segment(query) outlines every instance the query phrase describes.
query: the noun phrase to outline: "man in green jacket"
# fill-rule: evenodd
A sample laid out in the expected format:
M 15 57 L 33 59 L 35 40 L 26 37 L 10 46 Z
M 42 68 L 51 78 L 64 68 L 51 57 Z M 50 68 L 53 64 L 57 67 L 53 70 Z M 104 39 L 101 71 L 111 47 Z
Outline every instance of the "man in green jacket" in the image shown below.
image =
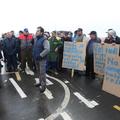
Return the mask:
M 54 69 L 56 72 L 57 68 L 57 65 L 58 61 L 57 63 L 58 59 L 58 54 L 59 56 L 58 51 L 60 47 L 61 47 L 62 43 L 61 39 L 58 39 L 56 36 L 56 31 L 54 31 L 52 32 L 52 36 L 53 37 L 49 38 L 50 47 L 50 51 L 48 55 L 47 68 L 47 70 L 52 69 Z

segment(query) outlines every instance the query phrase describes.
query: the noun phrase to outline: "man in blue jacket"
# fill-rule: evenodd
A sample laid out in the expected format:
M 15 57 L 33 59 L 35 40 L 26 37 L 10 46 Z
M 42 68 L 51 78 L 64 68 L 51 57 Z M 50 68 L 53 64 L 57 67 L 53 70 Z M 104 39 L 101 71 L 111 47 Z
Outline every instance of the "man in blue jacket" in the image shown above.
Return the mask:
M 37 75 L 39 75 L 39 83 L 35 84 L 35 86 L 40 88 L 40 92 L 44 92 L 46 88 L 46 65 L 47 55 L 50 50 L 50 46 L 48 41 L 44 36 L 44 29 L 42 27 L 38 27 L 36 33 L 36 38 L 34 42 L 33 52 L 33 56 L 35 63 L 36 67 Z

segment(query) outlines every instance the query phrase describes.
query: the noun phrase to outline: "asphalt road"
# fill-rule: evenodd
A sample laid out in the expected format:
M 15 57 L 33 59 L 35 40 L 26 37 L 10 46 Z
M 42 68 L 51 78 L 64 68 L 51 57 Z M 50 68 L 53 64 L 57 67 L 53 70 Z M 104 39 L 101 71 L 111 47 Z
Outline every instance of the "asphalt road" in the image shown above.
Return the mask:
M 110 94 L 103 91 L 102 90 L 102 80 L 100 79 L 96 79 L 94 80 L 88 79 L 83 75 L 80 73 L 75 73 L 74 77 L 72 79 L 70 76 L 70 71 L 66 70 L 63 72 L 61 72 L 56 75 L 57 74 L 52 73 L 48 73 L 47 76 L 47 88 L 45 92 L 46 93 L 41 94 L 39 90 L 39 88 L 34 87 L 36 77 L 35 76 L 27 75 L 24 73 L 20 73 L 14 74 L 16 73 L 6 74 L 7 73 L 0 75 L 0 76 L 2 87 L 0 90 L 0 120 L 55 120 L 120 120 L 120 111 L 112 107 L 115 105 L 120 106 L 120 98 L 114 96 Z

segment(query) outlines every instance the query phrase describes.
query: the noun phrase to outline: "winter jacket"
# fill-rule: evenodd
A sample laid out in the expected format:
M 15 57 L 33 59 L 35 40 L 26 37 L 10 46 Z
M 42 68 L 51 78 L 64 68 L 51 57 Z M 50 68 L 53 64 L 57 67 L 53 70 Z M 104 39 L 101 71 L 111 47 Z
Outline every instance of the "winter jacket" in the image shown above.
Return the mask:
M 115 39 L 113 38 L 109 39 L 111 38 L 106 38 L 104 42 L 110 44 L 114 43 L 119 44 L 120 44 L 120 39 L 117 35 Z
M 46 59 L 48 53 L 50 49 L 49 43 L 48 40 L 47 40 L 42 36 L 38 37 L 37 37 L 34 42 L 33 53 L 33 57 L 35 61 L 40 61 L 38 60 Z
M 77 35 L 74 39 L 73 41 L 78 42 L 83 42 L 83 41 L 86 37 L 86 35 L 84 34 L 80 36 Z
M 32 48 L 33 44 L 33 40 L 34 42 L 32 34 L 27 35 L 21 34 L 18 38 L 20 41 L 20 47 L 21 49 Z
M 50 47 L 50 51 L 48 55 L 48 61 L 56 62 L 55 61 L 57 60 L 58 52 L 61 46 L 62 46 L 62 42 L 60 38 L 59 40 L 56 38 L 50 38 L 49 41 Z M 55 51 L 55 49 L 58 49 L 58 51 Z
M 87 45 L 86 50 L 86 57 L 88 55 L 93 56 L 93 51 L 94 43 L 100 43 L 102 41 L 98 38 L 94 40 L 90 39 Z
M 15 55 L 17 53 L 18 47 L 17 39 L 15 38 L 6 38 L 3 42 L 3 49 L 6 55 Z

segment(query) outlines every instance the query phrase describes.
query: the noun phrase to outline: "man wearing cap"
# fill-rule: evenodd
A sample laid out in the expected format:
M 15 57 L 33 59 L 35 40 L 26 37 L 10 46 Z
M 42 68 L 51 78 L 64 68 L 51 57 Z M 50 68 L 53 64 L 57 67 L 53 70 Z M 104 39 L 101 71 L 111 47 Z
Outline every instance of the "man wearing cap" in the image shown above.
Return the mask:
M 79 29 L 75 32 L 77 32 L 76 36 L 73 41 L 78 42 L 82 42 L 86 39 L 86 35 L 84 34 L 83 33 L 83 29 L 81 28 L 77 28 Z
M 29 32 L 27 28 L 25 28 L 22 35 L 21 33 L 19 37 L 18 37 L 20 41 L 20 52 L 21 56 L 20 54 L 21 58 L 21 67 L 22 71 L 25 71 L 26 65 L 27 62 L 29 68 L 32 70 L 33 69 L 32 54 L 33 44 L 34 40 L 33 39 L 33 35 L 31 34 L 29 34 Z
M 86 50 L 86 76 L 91 78 L 94 79 L 95 78 L 94 69 L 94 55 L 93 51 L 94 43 L 100 43 L 101 41 L 97 36 L 97 35 L 96 31 L 91 31 L 89 35 L 90 35 L 90 39 L 87 45 Z
M 120 38 L 116 35 L 116 31 L 112 29 L 108 29 L 108 31 L 106 32 L 108 35 L 108 37 L 104 39 L 106 40 L 103 42 L 110 44 L 114 43 L 119 44 L 120 44 Z
M 42 27 L 38 27 L 36 33 L 36 37 L 34 42 L 33 53 L 33 57 L 35 62 L 36 68 L 36 73 L 38 78 L 39 75 L 39 82 L 35 84 L 35 86 L 40 88 L 40 92 L 44 92 L 46 88 L 46 63 L 47 55 L 50 50 L 50 46 L 48 41 L 44 36 L 44 29 Z

